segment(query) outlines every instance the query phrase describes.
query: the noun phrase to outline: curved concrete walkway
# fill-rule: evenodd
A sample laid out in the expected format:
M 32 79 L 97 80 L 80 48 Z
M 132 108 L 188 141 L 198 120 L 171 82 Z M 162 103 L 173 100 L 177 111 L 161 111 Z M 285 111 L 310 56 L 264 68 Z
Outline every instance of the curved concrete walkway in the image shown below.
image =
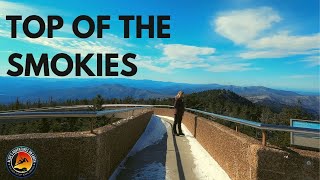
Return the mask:
M 162 116 L 153 116 L 148 125 L 145 131 L 128 155 L 112 175 L 110 179 L 170 179 L 174 180 L 179 179 L 217 179 L 226 180 L 230 179 L 228 176 L 219 165 L 205 150 L 192 135 L 184 125 L 182 126 L 185 136 L 173 136 L 171 130 L 174 118 Z

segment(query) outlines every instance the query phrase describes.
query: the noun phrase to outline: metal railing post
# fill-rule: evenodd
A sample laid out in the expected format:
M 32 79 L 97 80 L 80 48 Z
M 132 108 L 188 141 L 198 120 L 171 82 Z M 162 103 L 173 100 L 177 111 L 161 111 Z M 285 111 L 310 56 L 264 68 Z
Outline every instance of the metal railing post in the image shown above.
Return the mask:
M 196 114 L 194 118 L 195 119 L 194 126 L 194 137 L 196 137 L 197 123 L 198 116 Z
M 127 117 L 128 120 L 129 117 L 129 113 L 131 112 L 126 111 L 125 113 Z M 128 108 L 126 104 L 125 108 L 127 109 Z
M 93 133 L 93 118 L 90 118 L 90 132 Z
M 266 131 L 264 130 L 262 130 L 262 145 L 265 146 L 266 146 L 266 137 L 267 139 L 266 135 Z

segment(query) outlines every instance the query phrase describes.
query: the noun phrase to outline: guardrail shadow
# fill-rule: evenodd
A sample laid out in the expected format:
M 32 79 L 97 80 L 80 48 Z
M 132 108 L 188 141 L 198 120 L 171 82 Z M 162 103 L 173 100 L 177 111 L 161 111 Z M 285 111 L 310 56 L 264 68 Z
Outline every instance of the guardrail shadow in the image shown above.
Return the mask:
M 180 180 L 184 180 L 185 178 L 184 172 L 183 168 L 180 154 L 179 149 L 177 145 L 176 137 L 177 136 L 173 135 L 173 133 L 174 132 L 170 131 L 167 133 L 172 133 L 173 139 L 174 148 L 175 148 L 176 159 L 178 171 L 179 177 Z M 166 121 L 169 125 L 170 123 L 170 130 L 171 130 L 173 125 L 172 124 L 171 122 Z

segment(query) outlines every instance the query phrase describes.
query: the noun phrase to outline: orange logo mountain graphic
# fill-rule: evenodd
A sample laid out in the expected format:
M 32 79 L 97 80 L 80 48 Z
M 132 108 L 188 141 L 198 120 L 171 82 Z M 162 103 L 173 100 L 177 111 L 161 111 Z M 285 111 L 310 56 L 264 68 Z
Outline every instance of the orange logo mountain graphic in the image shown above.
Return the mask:
M 17 171 L 21 172 L 25 172 L 31 169 L 32 165 L 32 159 L 30 155 L 28 153 L 24 152 L 19 152 L 16 157 L 16 161 L 14 165 L 14 169 Z

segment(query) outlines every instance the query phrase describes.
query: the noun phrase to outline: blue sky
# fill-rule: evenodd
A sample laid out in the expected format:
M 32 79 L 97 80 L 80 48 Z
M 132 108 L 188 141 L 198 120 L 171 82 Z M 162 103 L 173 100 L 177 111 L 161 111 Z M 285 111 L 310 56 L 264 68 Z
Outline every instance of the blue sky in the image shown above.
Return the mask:
M 228 84 L 244 86 L 259 85 L 276 88 L 312 91 L 319 91 L 319 53 L 320 45 L 319 22 L 319 0 L 302 1 L 298 0 L 259 1 L 249 0 L 226 0 L 222 1 L 206 0 L 198 1 L 190 0 L 178 1 L 160 0 L 120 1 L 94 0 L 81 2 L 77 0 L 62 1 L 58 0 L 54 1 L 32 0 L 6 1 L 0 0 L 0 75 L 5 76 L 8 69 L 15 69 L 8 64 L 8 56 L 16 51 L 22 54 L 33 53 L 37 59 L 41 53 L 49 53 L 50 57 L 61 52 L 69 53 L 72 57 L 75 53 L 115 53 L 124 54 L 130 52 L 137 54 L 137 58 L 133 62 L 138 66 L 138 73 L 132 78 L 166 81 L 194 83 L 211 83 Z M 123 39 L 122 21 L 117 21 L 118 15 L 142 15 L 146 17 L 150 15 L 170 15 L 171 39 L 148 39 L 145 32 L 143 39 Z M 21 31 L 21 23 L 18 24 L 18 39 L 10 39 L 10 23 L 4 20 L 6 15 L 21 15 L 25 17 L 33 14 L 39 15 L 45 18 L 49 15 L 61 15 L 64 19 L 64 28 L 54 33 L 55 39 L 49 39 L 45 37 L 35 39 L 26 38 Z M 88 39 L 79 39 L 73 35 L 71 25 L 74 18 L 84 14 L 94 18 L 98 15 L 111 15 L 110 30 L 104 30 L 104 39 L 97 39 L 93 37 Z M 58 65 L 62 69 L 67 65 L 61 60 Z M 96 69 L 94 59 L 90 63 L 91 69 Z M 37 24 L 32 24 L 30 28 L 37 28 Z M 85 29 L 86 25 L 81 23 L 81 28 Z M 124 66 L 119 66 L 120 71 Z

